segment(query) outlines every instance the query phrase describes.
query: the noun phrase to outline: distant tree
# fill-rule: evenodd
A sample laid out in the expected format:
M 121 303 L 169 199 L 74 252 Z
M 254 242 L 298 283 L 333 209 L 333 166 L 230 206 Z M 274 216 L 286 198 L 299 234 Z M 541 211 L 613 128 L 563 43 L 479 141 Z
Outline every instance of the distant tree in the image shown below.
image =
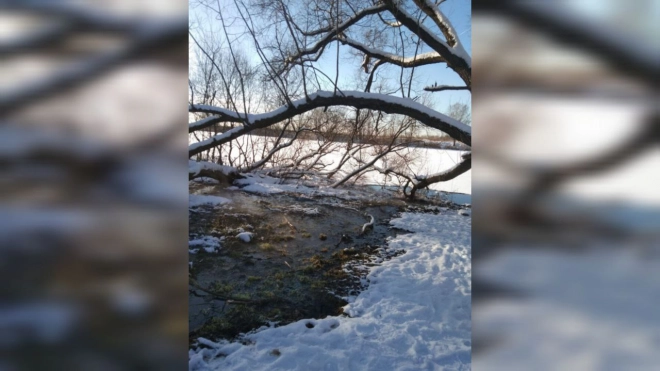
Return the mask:
M 450 104 L 446 112 L 447 115 L 461 122 L 471 126 L 471 107 L 464 103 L 457 102 Z M 456 139 L 454 139 L 453 145 L 456 146 Z
M 445 113 L 449 116 L 467 125 L 471 125 L 471 107 L 464 103 L 457 102 L 450 105 Z

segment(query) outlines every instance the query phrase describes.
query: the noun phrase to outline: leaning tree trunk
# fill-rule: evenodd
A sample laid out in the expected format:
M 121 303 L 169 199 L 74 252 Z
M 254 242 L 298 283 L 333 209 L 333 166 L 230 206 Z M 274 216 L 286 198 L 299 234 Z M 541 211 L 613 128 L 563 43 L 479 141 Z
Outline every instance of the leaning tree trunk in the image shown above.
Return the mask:
M 466 172 L 471 169 L 471 153 L 467 153 L 462 156 L 463 160 L 455 166 L 442 173 L 439 173 L 429 177 L 421 179 L 414 185 L 409 196 L 410 199 L 414 199 L 417 190 L 425 188 L 432 184 L 453 179 Z

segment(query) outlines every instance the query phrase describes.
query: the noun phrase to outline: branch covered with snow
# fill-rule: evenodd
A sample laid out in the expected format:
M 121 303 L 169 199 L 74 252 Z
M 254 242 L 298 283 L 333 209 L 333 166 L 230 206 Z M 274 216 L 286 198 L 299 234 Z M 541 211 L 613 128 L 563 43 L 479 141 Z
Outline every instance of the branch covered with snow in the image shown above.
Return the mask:
M 189 146 L 189 156 L 193 156 L 216 146 L 220 145 L 256 129 L 263 128 L 320 107 L 341 106 L 349 106 L 361 109 L 369 109 L 376 110 L 391 114 L 401 114 L 412 118 L 430 127 L 438 129 L 446 133 L 453 138 L 469 146 L 471 145 L 471 127 L 408 98 L 397 97 L 381 94 L 356 91 L 345 91 L 336 93 L 328 91 L 319 91 L 304 98 L 294 101 L 289 105 L 285 105 L 270 112 L 259 114 L 238 113 L 222 108 L 206 105 L 190 105 L 189 111 L 216 114 L 221 122 L 243 122 L 244 125 Z M 211 125 L 207 121 L 206 126 L 197 124 L 194 130 L 198 130 Z
M 424 90 L 426 91 L 433 92 L 437 92 L 451 90 L 468 90 L 470 89 L 466 86 L 459 86 L 439 85 L 430 85 L 432 86 L 425 87 Z
M 233 180 L 241 177 L 237 170 L 233 167 L 221 165 L 209 162 L 189 160 L 189 180 L 205 177 L 228 182 L 231 183 Z
M 444 58 L 449 66 L 461 77 L 468 87 L 471 87 L 471 58 L 457 38 L 454 47 L 451 46 L 423 24 L 418 23 L 418 19 L 404 9 L 399 0 L 383 0 L 391 14 L 410 31 L 418 36 L 421 40 Z M 444 16 L 441 18 L 448 26 L 452 27 L 448 20 Z M 439 15 L 443 13 L 438 10 Z
M 337 38 L 342 44 L 350 46 L 362 52 L 366 55 L 383 61 L 388 63 L 407 68 L 445 62 L 444 58 L 438 52 L 430 52 L 408 57 L 404 57 L 373 48 L 369 47 L 366 45 L 348 37 L 340 37 Z

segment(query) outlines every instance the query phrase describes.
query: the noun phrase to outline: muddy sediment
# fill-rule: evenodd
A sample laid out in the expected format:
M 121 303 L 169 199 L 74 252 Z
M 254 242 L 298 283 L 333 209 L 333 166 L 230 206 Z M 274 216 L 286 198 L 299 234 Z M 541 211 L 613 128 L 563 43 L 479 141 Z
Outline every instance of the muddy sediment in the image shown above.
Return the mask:
M 402 211 L 410 207 L 404 201 L 393 199 L 377 199 L 369 201 L 350 201 L 329 197 L 313 197 L 283 194 L 260 196 L 238 191 L 216 189 L 213 194 L 231 199 L 233 203 L 220 207 L 204 206 L 190 210 L 190 240 L 207 236 L 224 238 L 218 251 L 209 253 L 202 249 L 189 256 L 191 261 L 189 294 L 190 341 L 200 337 L 231 340 L 241 333 L 248 332 L 269 323 L 285 324 L 305 318 L 323 318 L 329 315 L 341 315 L 341 307 L 347 304 L 341 297 L 355 296 L 368 284 L 364 279 L 368 267 L 403 252 L 388 250 L 386 241 L 400 232 L 389 227 L 389 221 Z M 366 214 L 374 215 L 374 229 L 362 234 L 362 226 L 371 219 Z M 241 231 L 253 234 L 249 243 L 236 237 Z

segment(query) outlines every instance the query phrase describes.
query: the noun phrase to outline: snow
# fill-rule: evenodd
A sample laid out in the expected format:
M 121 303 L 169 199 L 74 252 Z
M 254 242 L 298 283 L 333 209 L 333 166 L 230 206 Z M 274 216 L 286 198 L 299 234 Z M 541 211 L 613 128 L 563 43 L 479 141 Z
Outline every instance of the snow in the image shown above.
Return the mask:
M 341 195 L 346 193 L 346 190 L 335 189 L 324 187 L 312 188 L 301 184 L 291 183 L 282 183 L 282 179 L 254 174 L 242 174 L 246 178 L 237 180 L 233 183 L 238 185 L 240 189 L 246 192 L 260 194 L 275 194 L 288 192 L 309 195 Z M 313 209 L 298 209 L 293 205 L 288 211 L 295 212 L 303 212 L 310 215 L 318 214 L 318 209 L 315 213 Z
M 425 60 L 433 61 L 432 60 L 441 58 L 440 54 L 436 52 L 430 52 L 419 54 L 413 56 L 405 57 L 387 52 L 382 50 L 372 48 L 358 41 L 345 36 L 342 41 L 347 43 L 365 52 L 375 57 L 375 58 L 389 60 L 404 65 Z
M 269 177 L 261 177 L 257 175 L 248 174 L 246 178 L 236 180 L 235 184 L 242 186 L 241 189 L 246 192 L 261 194 L 273 194 L 285 192 L 287 190 L 296 191 L 300 191 L 304 193 L 304 189 L 298 189 L 298 187 L 294 185 L 290 185 L 280 184 L 280 179 Z
M 424 5 L 431 8 L 436 17 L 444 26 L 448 28 L 449 32 L 455 37 L 456 41 L 456 45 L 452 48 L 453 54 L 458 56 L 465 60 L 467 64 L 471 67 L 471 58 L 464 48 L 458 34 L 450 21 L 440 9 L 432 2 L 428 0 L 423 0 Z
M 371 99 L 375 98 L 383 101 L 386 103 L 401 105 L 416 110 L 429 116 L 448 123 L 448 124 L 457 128 L 466 133 L 471 134 L 471 127 L 463 123 L 444 114 L 439 113 L 433 109 L 415 101 L 409 98 L 405 98 L 388 95 L 358 91 L 342 91 L 341 94 L 345 96 L 360 99 Z M 335 93 L 331 91 L 319 91 L 315 94 L 310 95 L 310 98 L 315 95 L 321 97 L 331 97 L 335 95 Z
M 222 242 L 224 241 L 224 237 L 219 238 L 211 236 L 203 236 L 203 237 L 195 239 L 189 241 L 189 253 L 196 254 L 199 250 L 198 246 L 201 246 L 207 253 L 211 253 L 216 252 L 222 247 Z
M 427 27 L 423 24 L 419 24 L 419 26 L 424 32 L 433 37 L 438 44 L 441 44 L 447 48 L 451 53 L 464 60 L 471 69 L 471 59 L 470 55 L 466 52 L 456 34 L 458 42 L 454 48 L 450 47 L 447 43 L 438 36 L 436 32 L 432 31 Z M 400 15 L 413 20 L 417 18 L 404 9 L 402 5 L 397 4 L 397 10 Z
M 295 192 L 307 194 L 326 194 L 338 195 L 346 192 L 340 188 L 332 189 L 323 186 L 319 182 L 315 188 L 305 186 L 301 184 L 281 184 L 281 179 L 274 178 L 252 174 L 243 174 L 247 178 L 237 180 L 235 184 L 241 186 L 243 191 L 260 194 L 269 194 L 287 192 Z M 409 149 L 412 153 L 413 160 L 406 165 L 421 179 L 425 174 L 433 174 L 442 172 L 454 166 L 461 161 L 461 157 L 465 152 L 461 151 L 431 148 L 414 147 Z M 451 192 L 471 194 L 471 170 L 449 181 L 432 184 L 429 188 L 434 191 Z M 245 137 L 237 139 L 238 143 L 249 151 L 261 152 L 269 138 L 247 135 Z M 376 171 L 366 173 L 360 180 L 363 184 L 383 185 L 396 185 L 393 180 Z M 342 153 L 338 149 L 329 153 L 324 157 L 322 161 L 337 164 L 341 158 Z M 298 139 L 299 144 L 304 147 L 303 155 L 316 149 L 316 142 L 312 140 Z M 344 169 L 338 173 L 335 179 L 342 177 L 346 173 L 353 171 L 357 166 L 356 162 L 352 160 L 346 164 Z M 283 156 L 293 156 L 297 148 L 292 146 L 281 151 Z M 386 167 L 390 158 L 386 156 L 377 162 L 375 166 Z M 457 203 L 470 203 L 470 196 L 456 199 Z M 232 160 L 239 161 L 237 150 Z M 190 136 L 189 141 L 195 141 L 194 137 Z M 363 153 L 368 154 L 367 149 Z
M 207 195 L 189 194 L 189 208 L 198 207 L 204 205 L 211 205 L 216 206 L 226 204 L 232 201 L 223 197 Z
M 234 128 L 205 140 L 189 145 L 189 152 L 198 148 L 227 138 L 236 133 L 243 131 L 249 131 L 249 126 L 258 126 L 260 121 L 271 120 L 280 115 L 292 109 L 307 105 L 311 102 L 319 98 L 331 98 L 340 95 L 346 97 L 360 99 L 376 99 L 383 102 L 411 109 L 422 113 L 430 117 L 444 122 L 459 129 L 464 132 L 471 134 L 471 127 L 461 122 L 413 100 L 409 98 L 398 97 L 384 94 L 356 91 L 344 91 L 338 92 L 320 90 L 316 92 L 308 95 L 307 97 L 292 101 L 290 105 L 284 105 L 272 111 L 258 114 L 253 114 L 239 113 L 222 108 L 208 105 L 194 105 L 189 108 L 209 112 L 213 112 L 227 117 L 226 121 L 234 121 L 245 122 L 245 126 L 241 126 Z
M 226 175 L 230 175 L 235 173 L 238 171 L 234 168 L 229 166 L 220 165 L 215 163 L 210 162 L 189 160 L 189 174 L 195 175 L 199 174 L 203 170 L 217 171 Z
M 347 298 L 350 302 L 344 309 L 351 317 L 327 317 L 323 319 L 307 319 L 279 327 L 265 327 L 244 337 L 246 343 L 222 341 L 218 343 L 200 338 L 199 343 L 205 345 L 189 351 L 189 366 L 190 370 L 390 370 L 469 370 L 471 359 L 471 220 L 453 213 L 444 211 L 436 215 L 430 214 L 402 213 L 401 217 L 390 221 L 393 226 L 414 232 L 397 236 L 388 242 L 391 249 L 405 249 L 406 253 L 391 259 L 372 269 L 367 277 L 370 281 L 370 286 L 356 297 Z
M 236 237 L 244 242 L 248 243 L 252 240 L 253 234 L 254 233 L 248 232 L 240 232 Z

